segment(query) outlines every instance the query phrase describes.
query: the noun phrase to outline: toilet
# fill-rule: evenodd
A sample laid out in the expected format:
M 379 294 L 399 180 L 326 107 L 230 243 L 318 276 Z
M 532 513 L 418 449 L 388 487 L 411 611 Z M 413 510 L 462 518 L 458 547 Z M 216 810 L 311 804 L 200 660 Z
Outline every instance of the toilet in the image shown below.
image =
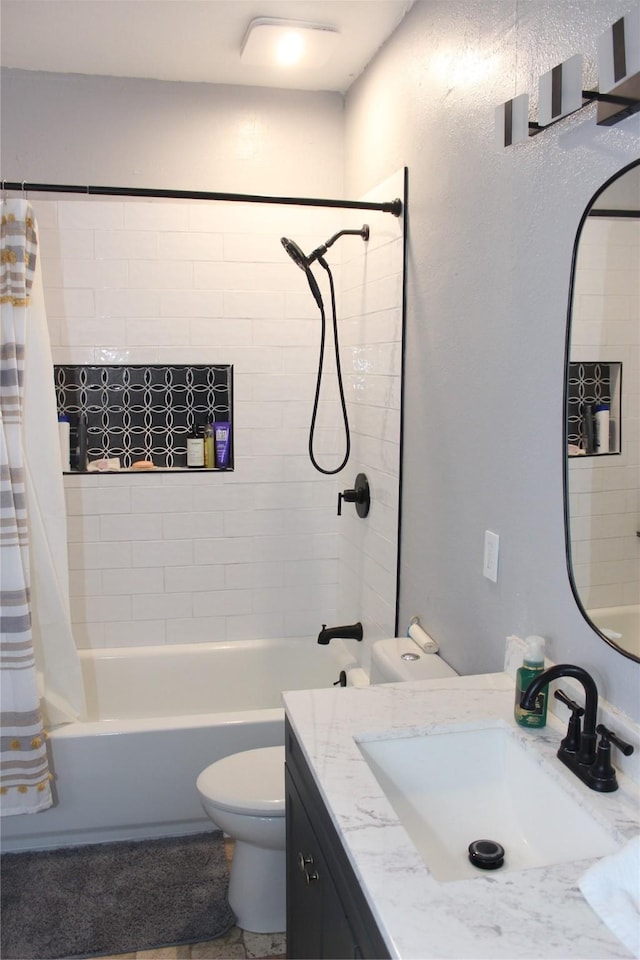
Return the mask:
M 284 745 L 243 751 L 223 758 L 206 767 L 197 778 L 196 785 L 204 811 L 217 826 L 236 841 L 231 867 L 228 899 L 240 928 L 255 933 L 283 932 L 286 928 L 286 910 L 285 750 Z M 409 637 L 380 640 L 373 644 L 371 659 L 371 684 L 456 676 L 456 672 L 436 653 L 426 653 Z
M 197 778 L 196 785 L 204 811 L 217 826 L 236 841 L 231 866 L 228 899 L 239 927 L 250 932 L 263 933 L 283 932 L 286 928 L 285 804 L 285 746 L 276 746 L 245 751 L 222 758 L 204 769 Z

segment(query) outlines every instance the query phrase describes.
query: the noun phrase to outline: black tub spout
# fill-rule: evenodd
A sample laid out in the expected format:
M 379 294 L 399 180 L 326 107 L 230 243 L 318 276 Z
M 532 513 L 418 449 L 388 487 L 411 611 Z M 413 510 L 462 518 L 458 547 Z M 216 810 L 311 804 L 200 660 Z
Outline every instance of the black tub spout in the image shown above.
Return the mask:
M 328 628 L 324 623 L 316 641 L 320 644 L 327 645 L 333 639 L 341 638 L 346 639 L 354 639 L 361 642 L 363 638 L 363 629 L 361 621 L 354 624 Z

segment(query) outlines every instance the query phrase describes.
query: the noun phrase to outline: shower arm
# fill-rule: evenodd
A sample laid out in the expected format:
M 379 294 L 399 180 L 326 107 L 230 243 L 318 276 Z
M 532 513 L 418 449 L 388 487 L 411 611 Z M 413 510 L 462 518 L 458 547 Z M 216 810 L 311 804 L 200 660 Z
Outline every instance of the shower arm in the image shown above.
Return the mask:
M 316 248 L 307 259 L 307 265 L 309 265 L 323 256 L 332 245 L 341 237 L 347 235 L 359 236 L 366 242 L 369 238 L 369 226 L 365 224 L 361 229 L 345 229 L 338 232 L 323 244 Z

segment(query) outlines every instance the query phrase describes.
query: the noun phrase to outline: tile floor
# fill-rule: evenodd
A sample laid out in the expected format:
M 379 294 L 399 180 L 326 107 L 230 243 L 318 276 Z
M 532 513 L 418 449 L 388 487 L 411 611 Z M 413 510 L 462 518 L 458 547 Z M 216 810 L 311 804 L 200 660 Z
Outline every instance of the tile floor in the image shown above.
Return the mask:
M 179 946 L 172 946 L 103 958 L 103 960 L 238 960 L 286 960 L 286 933 L 261 934 L 251 933 L 234 926 L 223 936 L 211 941 Z M 227 837 L 225 841 L 225 852 L 228 864 L 233 856 L 233 841 Z

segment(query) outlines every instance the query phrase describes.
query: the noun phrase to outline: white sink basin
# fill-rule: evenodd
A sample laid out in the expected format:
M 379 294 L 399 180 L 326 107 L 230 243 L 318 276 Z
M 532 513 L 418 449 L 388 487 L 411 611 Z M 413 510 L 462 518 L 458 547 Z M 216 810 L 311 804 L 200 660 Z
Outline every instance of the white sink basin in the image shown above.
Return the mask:
M 615 851 L 619 845 L 615 837 L 595 820 L 539 763 L 508 728 L 497 727 L 379 740 L 355 741 L 431 873 L 441 881 L 493 875 L 469 863 L 468 844 L 481 839 L 499 842 L 505 850 L 504 864 L 493 874 L 603 856 Z

